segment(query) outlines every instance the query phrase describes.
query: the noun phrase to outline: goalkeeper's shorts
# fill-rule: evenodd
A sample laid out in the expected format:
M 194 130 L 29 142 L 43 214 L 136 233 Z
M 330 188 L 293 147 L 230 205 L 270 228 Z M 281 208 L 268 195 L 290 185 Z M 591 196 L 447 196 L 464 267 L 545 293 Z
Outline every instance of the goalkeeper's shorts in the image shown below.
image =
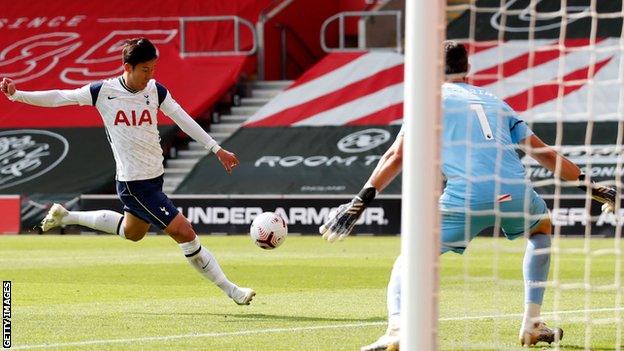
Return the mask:
M 532 189 L 526 196 L 507 196 L 495 203 L 473 205 L 471 209 L 466 209 L 464 200 L 443 194 L 440 200 L 441 224 L 441 246 L 440 253 L 452 251 L 462 254 L 471 240 L 479 234 L 489 228 L 494 228 L 486 232 L 497 234 L 501 233 L 511 240 L 518 238 L 529 232 L 549 213 L 545 201 Z M 528 203 L 525 210 L 525 198 Z

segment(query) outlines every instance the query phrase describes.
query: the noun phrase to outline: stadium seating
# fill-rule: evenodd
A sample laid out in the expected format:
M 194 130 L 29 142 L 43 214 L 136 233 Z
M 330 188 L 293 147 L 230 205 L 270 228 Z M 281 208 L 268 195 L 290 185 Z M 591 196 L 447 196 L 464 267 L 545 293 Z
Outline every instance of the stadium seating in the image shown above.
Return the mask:
M 403 114 L 402 105 L 403 55 L 391 52 L 359 52 L 330 54 L 306 72 L 289 87 L 252 115 L 235 134 L 224 143 L 225 147 L 235 151 L 242 162 L 233 175 L 227 175 L 219 169 L 219 164 L 209 157 L 202 159 L 177 189 L 177 194 L 343 194 L 357 191 L 374 166 L 377 159 L 390 144 L 399 129 Z M 385 193 L 398 193 L 400 184 L 394 183 Z M 251 183 L 247 179 L 263 179 L 262 187 Z M 208 176 L 212 181 L 206 182 Z

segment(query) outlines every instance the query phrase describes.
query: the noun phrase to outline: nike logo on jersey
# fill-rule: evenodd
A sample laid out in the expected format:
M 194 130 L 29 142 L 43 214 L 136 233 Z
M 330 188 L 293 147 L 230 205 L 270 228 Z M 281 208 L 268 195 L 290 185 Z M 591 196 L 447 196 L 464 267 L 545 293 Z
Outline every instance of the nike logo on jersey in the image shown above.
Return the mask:
M 117 97 L 108 96 L 108 98 L 107 96 L 108 100 L 111 100 L 117 98 Z

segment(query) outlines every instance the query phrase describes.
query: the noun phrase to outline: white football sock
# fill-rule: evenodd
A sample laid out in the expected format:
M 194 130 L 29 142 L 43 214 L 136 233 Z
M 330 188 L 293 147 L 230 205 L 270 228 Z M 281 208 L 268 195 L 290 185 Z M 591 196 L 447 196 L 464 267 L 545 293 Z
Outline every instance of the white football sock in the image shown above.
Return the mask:
M 75 224 L 98 230 L 104 232 L 112 234 L 117 234 L 125 238 L 123 224 L 123 220 L 124 216 L 121 214 L 113 211 L 105 210 L 101 210 L 97 211 L 68 211 L 68 215 L 62 218 L 62 224 L 67 225 Z
M 201 245 L 198 235 L 195 239 L 189 242 L 178 244 L 183 251 L 188 261 L 197 271 L 216 285 L 230 297 L 232 297 L 233 292 L 239 287 L 237 286 L 227 279 L 216 259 L 208 250 Z
M 398 256 L 394 263 L 389 283 L 387 289 L 387 298 L 388 320 L 388 329 L 399 329 L 400 314 L 401 282 L 400 272 L 401 268 L 401 256 Z
M 533 303 L 526 303 L 525 306 L 523 321 L 521 330 L 530 330 L 534 329 L 534 324 L 540 321 L 541 311 L 541 305 Z

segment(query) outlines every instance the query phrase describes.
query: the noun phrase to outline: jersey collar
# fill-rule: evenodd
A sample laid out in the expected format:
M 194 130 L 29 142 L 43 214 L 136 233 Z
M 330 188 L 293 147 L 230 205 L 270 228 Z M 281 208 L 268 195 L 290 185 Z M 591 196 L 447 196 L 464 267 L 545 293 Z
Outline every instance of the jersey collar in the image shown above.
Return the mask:
M 129 92 L 134 94 L 138 92 L 138 91 L 132 89 L 127 86 L 123 78 L 123 76 L 119 76 L 118 79 L 123 88 L 127 90 Z

